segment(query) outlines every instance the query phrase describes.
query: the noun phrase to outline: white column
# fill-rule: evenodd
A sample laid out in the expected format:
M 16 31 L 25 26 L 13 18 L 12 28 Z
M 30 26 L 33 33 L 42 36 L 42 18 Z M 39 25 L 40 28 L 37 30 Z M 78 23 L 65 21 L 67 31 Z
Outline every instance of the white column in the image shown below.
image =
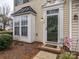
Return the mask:
M 32 41 L 32 29 L 31 31 L 32 27 L 31 22 L 32 24 L 31 19 L 31 14 L 29 14 L 28 17 L 28 42 L 31 43 L 32 43 L 31 39 Z
M 68 4 L 69 16 L 68 14 L 69 18 L 69 38 L 72 39 L 72 0 L 68 0 Z M 70 50 L 72 50 L 72 42 L 71 45 Z
M 13 17 L 13 40 L 14 38 L 14 34 L 15 32 L 14 29 L 15 31 L 14 27 L 14 23 L 15 17 Z
M 21 22 L 22 16 L 19 16 L 19 20 L 18 20 L 20 24 L 19 23 L 19 27 L 20 39 L 21 37 Z
M 69 4 L 69 9 L 68 7 L 69 11 L 69 37 L 72 38 L 72 0 L 68 0 Z
M 58 37 L 58 44 L 59 42 L 62 46 L 64 35 L 64 16 L 63 5 L 59 8 L 59 24 L 58 31 L 59 29 L 58 34 L 59 39 Z

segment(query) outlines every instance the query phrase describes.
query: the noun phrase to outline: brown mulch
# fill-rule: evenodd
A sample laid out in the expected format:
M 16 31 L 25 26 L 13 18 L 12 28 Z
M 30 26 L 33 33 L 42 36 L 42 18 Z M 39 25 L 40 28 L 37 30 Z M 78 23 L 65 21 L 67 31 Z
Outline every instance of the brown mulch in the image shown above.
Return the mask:
M 42 46 L 42 43 L 36 42 L 32 43 L 32 44 L 20 42 L 14 41 L 11 47 L 10 48 L 3 51 L 0 51 L 0 59 L 32 59 L 40 50 L 37 48 L 40 46 Z

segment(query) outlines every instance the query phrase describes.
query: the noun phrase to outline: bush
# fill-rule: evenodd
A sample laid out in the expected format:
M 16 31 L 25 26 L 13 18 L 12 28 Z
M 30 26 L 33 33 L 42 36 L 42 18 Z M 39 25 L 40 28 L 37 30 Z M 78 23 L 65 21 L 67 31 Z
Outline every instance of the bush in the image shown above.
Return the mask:
M 0 31 L 4 31 L 5 30 L 0 28 Z
M 64 52 L 66 53 L 62 53 L 61 56 L 60 54 L 58 59 L 76 59 L 76 55 L 73 54 L 69 52 Z
M 0 31 L 0 34 L 8 34 L 13 35 L 13 32 L 11 31 Z
M 13 40 L 11 35 L 7 34 L 1 34 L 0 37 L 0 50 L 4 50 L 3 49 L 9 48 L 12 43 Z

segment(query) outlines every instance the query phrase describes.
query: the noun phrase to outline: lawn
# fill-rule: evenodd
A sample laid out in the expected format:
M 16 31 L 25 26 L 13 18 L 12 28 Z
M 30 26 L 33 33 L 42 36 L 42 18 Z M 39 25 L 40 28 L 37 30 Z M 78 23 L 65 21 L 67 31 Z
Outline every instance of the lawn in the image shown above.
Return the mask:
M 40 46 L 42 46 L 42 43 L 36 42 L 32 43 L 32 44 L 20 42 L 14 41 L 11 47 L 10 48 L 3 51 L 0 51 L 0 59 L 32 59 L 40 50 L 37 48 Z

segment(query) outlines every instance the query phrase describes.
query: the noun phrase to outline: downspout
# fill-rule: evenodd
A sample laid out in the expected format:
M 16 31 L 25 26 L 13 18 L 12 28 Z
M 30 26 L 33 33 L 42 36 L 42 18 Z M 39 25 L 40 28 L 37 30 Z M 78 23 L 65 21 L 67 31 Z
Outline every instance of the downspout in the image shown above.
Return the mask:
M 79 4 L 77 5 L 78 9 L 78 38 L 77 42 L 78 40 L 77 47 L 78 51 L 76 52 L 79 52 L 79 46 L 78 48 L 79 42 Z

